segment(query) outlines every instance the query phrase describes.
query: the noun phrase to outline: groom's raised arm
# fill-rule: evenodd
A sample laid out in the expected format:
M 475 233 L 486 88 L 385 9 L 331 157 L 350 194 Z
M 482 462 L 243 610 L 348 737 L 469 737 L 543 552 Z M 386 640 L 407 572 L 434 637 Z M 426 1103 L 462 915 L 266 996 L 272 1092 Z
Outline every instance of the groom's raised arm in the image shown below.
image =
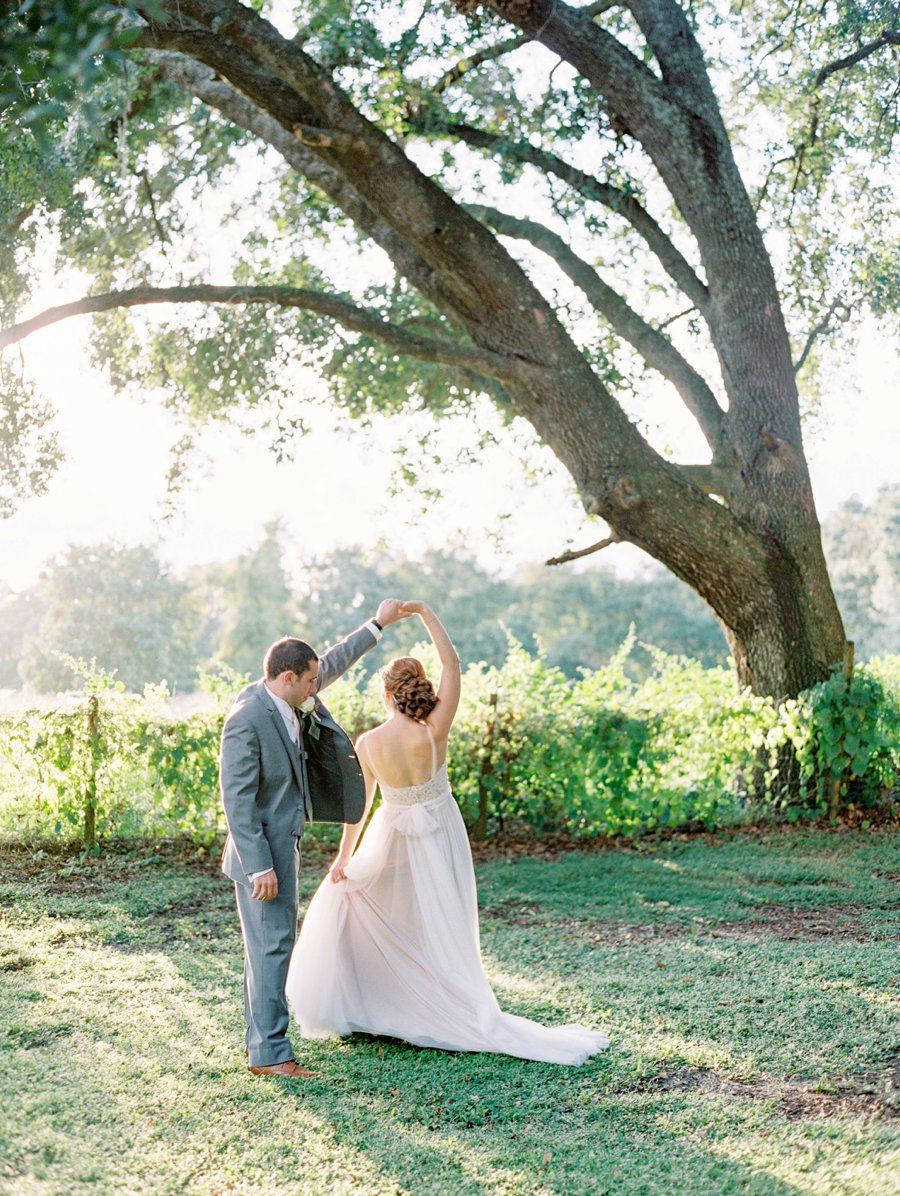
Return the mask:
M 368 621 L 328 649 L 320 656 L 319 661 L 317 692 L 319 692 L 341 676 L 352 664 L 377 643 L 384 628 L 392 623 L 410 616 L 401 610 L 402 603 L 394 598 L 381 601 L 373 619 Z

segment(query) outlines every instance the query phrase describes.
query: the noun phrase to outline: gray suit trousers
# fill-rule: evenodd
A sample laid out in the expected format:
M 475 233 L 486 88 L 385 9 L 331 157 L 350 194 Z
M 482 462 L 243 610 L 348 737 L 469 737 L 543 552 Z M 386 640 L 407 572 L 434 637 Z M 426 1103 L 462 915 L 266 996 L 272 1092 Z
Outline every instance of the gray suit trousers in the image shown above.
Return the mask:
M 271 902 L 252 898 L 252 886 L 237 881 L 235 885 L 237 905 L 244 939 L 244 1008 L 249 1066 L 257 1067 L 277 1064 L 293 1058 L 293 1051 L 287 1035 L 289 1012 L 285 997 L 285 983 L 289 964 L 297 933 L 298 909 L 298 875 L 300 855 L 299 839 L 294 839 L 294 849 L 289 853 L 279 852 L 275 864 L 279 895 Z

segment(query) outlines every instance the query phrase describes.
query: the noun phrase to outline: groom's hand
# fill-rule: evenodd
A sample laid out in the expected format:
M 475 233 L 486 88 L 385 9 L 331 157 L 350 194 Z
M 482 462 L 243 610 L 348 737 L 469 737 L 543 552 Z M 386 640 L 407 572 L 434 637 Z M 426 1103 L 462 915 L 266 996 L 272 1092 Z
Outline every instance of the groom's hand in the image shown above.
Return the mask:
M 276 874 L 274 870 L 271 870 L 255 878 L 253 882 L 252 897 L 259 900 L 268 901 L 273 900 L 278 895 L 278 883 Z
M 383 627 L 388 625 L 401 619 L 408 618 L 412 612 L 408 612 L 402 609 L 403 604 L 400 600 L 392 599 L 385 599 L 379 605 L 375 615 L 375 620 Z

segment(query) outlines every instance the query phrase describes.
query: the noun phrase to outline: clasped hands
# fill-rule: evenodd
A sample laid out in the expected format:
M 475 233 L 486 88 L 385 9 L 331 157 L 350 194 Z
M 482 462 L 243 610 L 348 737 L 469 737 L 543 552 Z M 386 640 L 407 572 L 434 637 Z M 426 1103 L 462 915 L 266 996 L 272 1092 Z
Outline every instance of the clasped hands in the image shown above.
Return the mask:
M 413 602 L 408 603 L 397 599 L 384 599 L 380 603 L 374 617 L 377 622 L 383 627 L 400 620 L 411 617 L 416 611 L 410 608 L 421 604 Z

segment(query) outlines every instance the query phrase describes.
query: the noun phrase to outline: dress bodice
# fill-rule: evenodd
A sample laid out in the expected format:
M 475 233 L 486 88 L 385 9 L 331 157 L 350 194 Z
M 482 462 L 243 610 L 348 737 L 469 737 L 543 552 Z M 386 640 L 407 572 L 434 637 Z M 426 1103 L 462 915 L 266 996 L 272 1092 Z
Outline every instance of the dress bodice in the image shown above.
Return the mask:
M 379 785 L 383 803 L 389 806 L 406 807 L 434 803 L 450 794 L 450 789 L 446 762 L 438 768 L 435 742 L 431 729 L 426 722 L 425 726 L 431 747 L 432 765 L 432 776 L 422 783 L 407 786 L 397 787 L 388 785 L 376 770 L 369 755 L 369 765 Z
M 388 804 L 406 806 L 435 801 L 449 793 L 449 782 L 446 761 L 431 778 L 419 784 L 401 787 L 392 787 L 379 780 L 383 801 Z

